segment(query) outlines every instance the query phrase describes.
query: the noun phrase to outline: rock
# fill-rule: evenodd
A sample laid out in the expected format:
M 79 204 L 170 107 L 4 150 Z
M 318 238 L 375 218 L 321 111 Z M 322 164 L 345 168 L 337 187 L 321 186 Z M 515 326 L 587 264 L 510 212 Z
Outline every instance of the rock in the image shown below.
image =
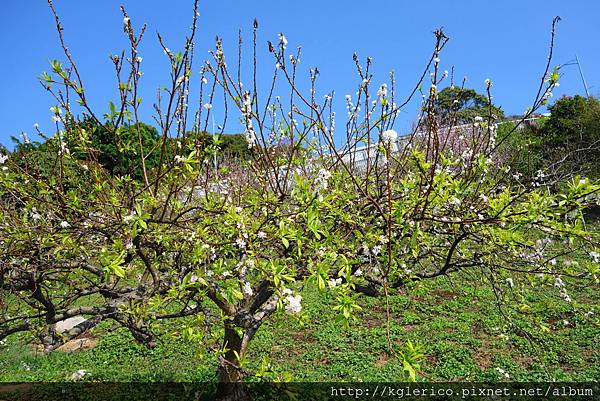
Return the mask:
M 92 349 L 97 345 L 99 339 L 91 337 L 92 338 L 82 338 L 74 339 L 69 341 L 57 348 L 56 347 L 56 351 L 63 352 L 73 352 Z
M 71 380 L 79 380 L 83 378 L 88 372 L 87 370 L 83 369 L 82 369 L 73 373 L 70 377 Z
M 85 322 L 87 319 L 82 316 L 73 316 L 75 317 L 68 318 L 64 320 L 57 322 L 55 326 L 55 329 L 57 333 L 63 333 L 67 332 L 73 328 L 81 323 Z

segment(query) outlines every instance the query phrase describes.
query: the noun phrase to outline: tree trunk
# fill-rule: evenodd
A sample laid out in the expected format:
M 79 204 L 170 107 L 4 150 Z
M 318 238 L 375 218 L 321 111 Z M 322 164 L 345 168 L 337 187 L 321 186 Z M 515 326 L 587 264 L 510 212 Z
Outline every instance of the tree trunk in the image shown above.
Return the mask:
M 250 338 L 247 334 L 242 337 L 237 334 L 233 325 L 229 322 L 225 322 L 225 332 L 223 345 L 226 350 L 225 354 L 219 358 L 217 370 L 218 382 L 215 398 L 215 401 L 249 401 L 251 398 L 247 387 L 242 381 L 243 376 L 239 367 L 239 358 L 243 358 L 247 348 Z
M 265 280 L 251 306 L 237 314 L 231 313 L 229 319 L 224 321 L 224 332 L 223 347 L 225 351 L 224 355 L 219 358 L 217 370 L 218 382 L 215 401 L 247 401 L 251 400 L 249 388 L 242 380 L 245 374 L 240 367 L 240 361 L 246 353 L 249 343 L 267 317 L 276 310 L 278 297 L 273 295 L 273 291 Z M 243 328 L 242 334 L 238 335 L 237 329 Z

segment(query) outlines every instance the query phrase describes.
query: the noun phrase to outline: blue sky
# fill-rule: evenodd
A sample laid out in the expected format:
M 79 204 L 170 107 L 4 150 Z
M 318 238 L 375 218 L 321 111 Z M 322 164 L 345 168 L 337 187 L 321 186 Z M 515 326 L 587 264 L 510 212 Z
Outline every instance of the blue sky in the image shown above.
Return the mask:
M 493 81 L 494 101 L 510 114 L 522 113 L 532 101 L 545 65 L 552 17 L 558 14 L 562 19 L 558 26 L 554 64 L 566 63 L 578 54 L 591 95 L 600 94 L 600 22 L 600 2 L 592 1 L 418 1 L 330 1 L 326 0 L 278 1 L 206 0 L 200 2 L 200 27 L 197 43 L 196 75 L 201 59 L 206 59 L 217 35 L 223 37 L 225 47 L 234 57 L 238 28 L 250 35 L 253 17 L 260 22 L 259 42 L 260 62 L 270 73 L 273 63 L 266 51 L 266 40 L 276 41 L 277 33 L 284 32 L 289 41 L 288 48 L 303 47 L 301 70 L 307 76 L 309 68 L 317 66 L 321 73 L 318 85 L 322 93 L 332 90 L 337 94 L 338 116 L 344 118 L 343 96 L 355 92 L 358 82 L 352 60 L 353 51 L 363 58 L 372 56 L 376 83 L 385 82 L 392 68 L 397 75 L 397 90 L 401 94 L 410 92 L 431 52 L 434 28 L 443 27 L 450 40 L 441 56 L 441 68 L 449 70 L 454 66 L 456 77 L 468 76 L 467 86 L 483 91 L 486 77 Z M 63 21 L 65 39 L 81 71 L 91 103 L 102 115 L 109 100 L 117 100 L 113 68 L 108 56 L 126 47 L 119 5 L 124 3 L 137 29 L 143 22 L 148 23 L 148 31 L 140 50 L 143 61 L 143 120 L 150 122 L 156 88 L 167 83 L 169 66 L 156 40 L 156 31 L 161 32 L 171 50 L 180 49 L 190 23 L 192 0 L 117 0 L 54 0 Z M 3 51 L 3 92 L 0 98 L 0 144 L 9 145 L 9 136 L 26 132 L 35 139 L 33 124 L 38 123 L 44 132 L 51 133 L 53 129 L 49 107 L 55 104 L 35 78 L 43 71 L 49 71 L 48 59 L 64 60 L 50 12 L 45 0 L 7 1 L 0 16 L 0 47 Z M 564 76 L 554 95 L 585 93 L 576 65 L 563 69 Z M 395 129 L 401 132 L 408 130 L 417 113 L 417 104 L 411 104 L 402 115 Z

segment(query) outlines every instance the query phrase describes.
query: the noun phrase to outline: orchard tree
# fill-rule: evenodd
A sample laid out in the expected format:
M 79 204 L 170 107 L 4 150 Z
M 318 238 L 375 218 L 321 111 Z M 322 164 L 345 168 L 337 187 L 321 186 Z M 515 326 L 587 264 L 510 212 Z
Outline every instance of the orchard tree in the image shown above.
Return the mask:
M 308 92 L 300 90 L 300 50 L 290 53 L 283 33 L 269 47 L 274 79 L 265 97 L 257 88 L 256 21 L 253 32 L 253 69 L 248 72 L 231 70 L 225 54 L 218 38 L 211 59 L 200 67 L 200 107 L 188 122 L 188 95 L 192 77 L 198 75 L 192 63 L 198 11 L 195 3 L 191 32 L 181 52 L 172 52 L 158 36 L 171 66 L 170 79 L 157 100 L 159 164 L 149 174 L 143 134 L 137 138 L 143 181 L 108 174 L 94 159 L 86 129 L 78 123 L 77 112 L 95 116 L 85 96 L 84 83 L 63 40 L 61 25 L 50 0 L 67 64 L 53 63 L 53 75 L 45 74 L 44 81 L 59 103 L 53 110 L 58 129 L 52 140 L 57 161 L 48 178 L 22 168 L 13 154 L 2 153 L 0 179 L 0 244 L 4 250 L 0 262 L 1 317 L 0 339 L 17 332 L 35 332 L 48 352 L 106 319 L 127 328 L 136 340 L 153 347 L 159 321 L 191 317 L 181 331 L 204 351 L 218 339 L 217 400 L 248 400 L 248 390 L 239 384 L 249 372 L 242 366 L 251 341 L 264 322 L 277 312 L 300 316 L 303 308 L 302 287 L 309 286 L 334 293 L 341 322 L 350 325 L 357 316 L 359 294 L 386 297 L 407 282 L 452 274 L 472 274 L 487 282 L 508 309 L 522 301 L 515 295 L 521 287 L 555 288 L 556 296 L 570 302 L 569 286 L 573 280 L 597 280 L 597 234 L 586 231 L 580 212 L 585 205 L 598 202 L 599 184 L 586 180 L 567 181 L 560 193 L 548 193 L 542 174 L 536 183 L 521 182 L 505 168 L 490 161 L 498 145 L 490 139 L 492 115 L 474 129 L 487 132 L 473 146 L 467 145 L 463 152 L 449 152 L 440 136 L 436 104 L 439 61 L 426 66 L 431 75 L 428 93 L 422 104 L 421 128 L 402 140 L 392 128 L 396 116 L 411 98 L 399 99 L 383 85 L 373 92 L 369 58 L 363 66 L 355 57 L 360 82 L 356 98 L 346 97 L 349 116 L 344 133 L 349 143 L 342 151 L 337 148 L 333 93 L 316 98 L 317 69 L 310 70 Z M 138 34 L 124 9 L 124 30 L 131 43 L 129 54 L 115 61 L 122 101 L 114 107 L 110 130 L 117 136 L 124 125 L 136 127 L 141 60 L 136 50 L 145 27 Z M 205 135 L 215 97 L 225 99 L 228 112 L 240 117 L 250 161 L 212 164 L 220 137 Z M 89 318 L 66 333 L 56 333 L 57 322 L 78 314 Z M 364 141 L 371 147 L 364 168 L 358 168 L 351 150 Z M 437 30 L 432 60 L 437 60 L 448 38 Z M 557 84 L 546 69 L 538 99 Z M 569 263 L 572 254 L 593 252 L 587 263 Z M 70 162 L 79 168 L 78 179 L 71 182 L 65 172 Z M 389 307 L 387 311 L 389 351 L 393 353 Z M 82 110 L 72 109 L 68 96 L 78 97 Z M 286 100 L 274 94 L 278 84 L 283 86 Z M 172 153 L 167 146 L 172 137 L 176 144 Z M 532 111 L 540 107 L 541 100 L 535 100 Z M 90 155 L 82 160 L 73 154 Z M 242 85 L 245 76 L 252 84 Z

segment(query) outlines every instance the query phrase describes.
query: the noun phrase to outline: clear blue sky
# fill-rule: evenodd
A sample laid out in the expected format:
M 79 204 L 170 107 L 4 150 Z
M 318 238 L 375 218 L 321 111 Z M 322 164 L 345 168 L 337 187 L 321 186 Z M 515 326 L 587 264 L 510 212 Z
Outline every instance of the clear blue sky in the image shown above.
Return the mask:
M 600 94 L 600 21 L 600 1 L 513 1 L 392 1 L 343 1 L 313 0 L 292 1 L 240 0 L 200 1 L 200 24 L 196 68 L 197 75 L 200 58 L 206 58 L 216 35 L 223 37 L 225 46 L 234 55 L 238 28 L 250 35 L 253 17 L 259 19 L 262 65 L 273 65 L 264 45 L 268 39 L 276 41 L 277 33 L 284 32 L 289 40 L 289 47 L 303 46 L 302 70 L 307 76 L 309 67 L 318 66 L 321 72 L 319 86 L 321 93 L 335 89 L 340 117 L 344 118 L 343 95 L 356 92 L 357 81 L 352 60 L 353 52 L 374 58 L 375 83 L 386 82 L 389 70 L 395 69 L 399 93 L 405 93 L 412 87 L 431 51 L 434 28 L 442 27 L 451 39 L 441 57 L 442 70 L 455 67 L 457 77 L 469 76 L 467 85 L 483 92 L 485 78 L 493 80 L 494 100 L 508 113 L 522 113 L 532 101 L 546 60 L 551 19 L 560 14 L 554 64 L 565 63 L 578 54 L 592 95 Z M 172 50 L 180 49 L 190 21 L 192 0 L 159 1 L 155 0 L 54 0 L 63 21 L 65 38 L 81 70 L 89 97 L 100 114 L 107 110 L 107 101 L 116 99 L 113 66 L 107 55 L 120 52 L 126 45 L 119 5 L 125 4 L 137 29 L 143 21 L 148 23 L 147 35 L 141 47 L 144 75 L 142 82 L 145 108 L 143 119 L 149 122 L 156 88 L 167 83 L 169 66 L 157 43 L 156 32 L 161 32 Z M 35 140 L 33 124 L 37 122 L 45 133 L 52 130 L 50 107 L 54 101 L 40 86 L 35 77 L 43 71 L 49 71 L 48 59 L 63 59 L 51 14 L 44 0 L 5 1 L 0 19 L 3 79 L 0 101 L 0 144 L 9 145 L 9 137 L 25 131 Z M 583 86 L 576 65 L 564 69 L 564 76 L 554 95 L 583 93 Z M 416 105 L 411 105 L 395 127 L 402 132 L 408 128 L 416 115 Z

